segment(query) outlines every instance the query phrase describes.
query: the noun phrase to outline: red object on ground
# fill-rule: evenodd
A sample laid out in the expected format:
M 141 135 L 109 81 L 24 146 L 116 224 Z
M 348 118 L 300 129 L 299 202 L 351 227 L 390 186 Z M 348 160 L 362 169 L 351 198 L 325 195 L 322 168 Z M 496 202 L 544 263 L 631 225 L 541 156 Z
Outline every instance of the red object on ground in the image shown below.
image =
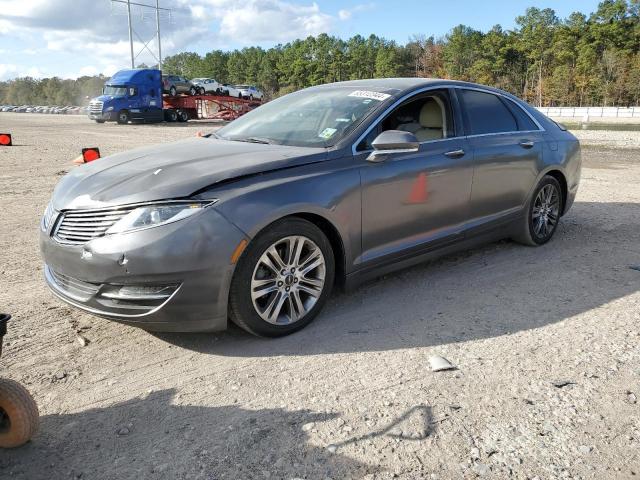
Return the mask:
M 99 148 L 95 147 L 91 147 L 93 148 L 83 148 L 82 151 L 82 156 L 85 163 L 88 163 L 92 161 L 96 160 L 100 158 L 100 153 Z
M 12 144 L 12 139 L 11 134 L 5 133 L 0 133 L 0 145 L 5 146 L 11 146 Z

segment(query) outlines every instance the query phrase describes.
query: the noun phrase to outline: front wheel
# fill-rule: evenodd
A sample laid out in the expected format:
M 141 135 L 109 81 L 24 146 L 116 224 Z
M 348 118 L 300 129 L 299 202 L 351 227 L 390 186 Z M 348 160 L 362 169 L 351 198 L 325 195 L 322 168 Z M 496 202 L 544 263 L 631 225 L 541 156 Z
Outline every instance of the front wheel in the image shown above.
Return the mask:
M 120 124 L 127 124 L 129 121 L 129 113 L 125 110 L 123 110 L 118 113 L 118 115 L 117 122 Z
M 38 428 L 39 420 L 38 408 L 35 402 L 27 390 L 21 385 L 13 380 L 5 379 L 0 379 L 0 447 L 5 448 L 12 448 L 20 446 L 26 443 L 34 435 Z
M 232 281 L 229 302 L 230 317 L 238 326 L 255 335 L 267 337 L 276 337 L 290 334 L 308 325 L 321 310 L 332 289 L 335 272 L 335 261 L 330 243 L 324 233 L 315 225 L 304 220 L 291 218 L 276 222 L 254 238 L 241 257 Z
M 171 86 L 169 90 L 169 95 L 173 97 L 176 96 L 177 92 L 177 90 L 175 86 Z
M 562 206 L 564 201 L 562 191 L 558 180 L 551 176 L 544 176 L 534 191 L 532 196 L 528 203 L 525 216 L 520 222 L 519 230 L 513 239 L 525 245 L 536 246 L 543 245 L 549 241 L 555 233 L 560 219 Z

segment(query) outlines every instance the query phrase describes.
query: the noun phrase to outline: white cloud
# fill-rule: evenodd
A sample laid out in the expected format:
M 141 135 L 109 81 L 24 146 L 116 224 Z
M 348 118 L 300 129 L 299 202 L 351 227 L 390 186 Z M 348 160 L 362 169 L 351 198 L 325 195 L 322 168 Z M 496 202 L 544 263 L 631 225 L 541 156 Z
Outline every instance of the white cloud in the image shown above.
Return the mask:
M 5 80 L 17 77 L 23 77 L 27 76 L 35 78 L 42 78 L 48 76 L 46 73 L 39 68 L 13 64 L 0 64 L 0 80 Z
M 68 66 L 61 60 L 59 68 L 68 70 L 53 73 L 66 77 L 74 70 L 78 75 L 99 72 L 108 74 L 106 69 L 119 69 L 129 66 L 130 50 L 125 6 L 105 0 L 0 0 L 0 41 L 20 46 L 23 56 L 31 55 L 30 61 L 18 55 L 8 60 L 14 67 L 5 66 L 0 76 L 19 75 L 31 69 L 40 56 L 56 55 L 67 60 L 71 54 L 76 67 Z M 223 0 L 161 0 L 161 6 L 172 9 L 171 16 L 163 12 L 161 25 L 163 54 L 167 56 L 185 50 L 207 50 L 221 46 L 284 42 L 333 31 L 337 19 L 350 18 L 352 14 L 371 7 L 363 4 L 340 12 L 335 16 L 324 12 L 317 3 L 306 0 L 248 0 L 231 2 Z M 133 25 L 140 37 L 134 36 L 134 53 L 142 52 L 135 63 L 155 63 L 154 56 L 143 49 L 145 41 L 151 40 L 148 46 L 154 53 L 158 50 L 155 41 L 155 18 L 152 11 L 132 6 Z M 23 60 L 31 65 L 16 65 Z
M 343 9 L 339 10 L 338 15 L 339 19 L 343 21 L 350 20 L 355 13 L 366 11 L 375 8 L 375 3 L 368 3 L 366 4 L 360 4 L 353 7 L 349 9 Z

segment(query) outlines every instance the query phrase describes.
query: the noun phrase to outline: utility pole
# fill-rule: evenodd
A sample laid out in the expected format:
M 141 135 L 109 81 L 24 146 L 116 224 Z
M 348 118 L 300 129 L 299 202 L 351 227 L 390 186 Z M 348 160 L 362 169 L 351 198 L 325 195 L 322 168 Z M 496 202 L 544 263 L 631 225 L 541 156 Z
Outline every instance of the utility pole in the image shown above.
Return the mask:
M 130 46 L 131 60 L 131 68 L 134 69 L 135 67 L 134 61 L 135 59 L 134 55 L 133 38 L 133 34 L 131 18 L 131 9 L 130 0 L 127 0 L 127 6 L 128 26 L 128 30 Z
M 160 13 L 159 0 L 156 0 L 156 21 L 157 33 L 158 55 L 158 69 L 162 71 L 162 56 L 161 47 L 160 24 Z
M 155 0 L 155 6 L 130 0 L 111 0 L 111 2 L 126 4 L 127 10 L 129 37 L 131 57 L 131 69 L 135 68 L 135 60 L 145 49 L 158 61 L 158 69 L 162 69 L 162 55 L 161 44 L 160 21 L 160 12 L 165 11 L 171 14 L 172 10 L 167 8 L 160 7 L 159 0 Z M 131 7 L 133 5 L 138 7 L 147 8 L 155 10 L 156 18 L 156 31 L 157 55 L 150 49 L 148 45 L 153 39 L 146 42 L 141 38 L 132 26 Z M 134 55 L 134 34 L 143 43 L 143 47 L 138 54 Z

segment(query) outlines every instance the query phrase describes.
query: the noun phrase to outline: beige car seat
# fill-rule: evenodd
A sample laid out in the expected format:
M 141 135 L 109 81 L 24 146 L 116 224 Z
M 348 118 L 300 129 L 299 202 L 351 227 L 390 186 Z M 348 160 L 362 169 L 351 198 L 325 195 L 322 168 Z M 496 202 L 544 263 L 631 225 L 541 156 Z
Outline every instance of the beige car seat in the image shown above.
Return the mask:
M 444 138 L 443 131 L 444 122 L 443 119 L 443 111 L 440 105 L 434 98 L 426 100 L 420 111 L 419 120 L 421 128 L 414 132 L 419 142 Z

